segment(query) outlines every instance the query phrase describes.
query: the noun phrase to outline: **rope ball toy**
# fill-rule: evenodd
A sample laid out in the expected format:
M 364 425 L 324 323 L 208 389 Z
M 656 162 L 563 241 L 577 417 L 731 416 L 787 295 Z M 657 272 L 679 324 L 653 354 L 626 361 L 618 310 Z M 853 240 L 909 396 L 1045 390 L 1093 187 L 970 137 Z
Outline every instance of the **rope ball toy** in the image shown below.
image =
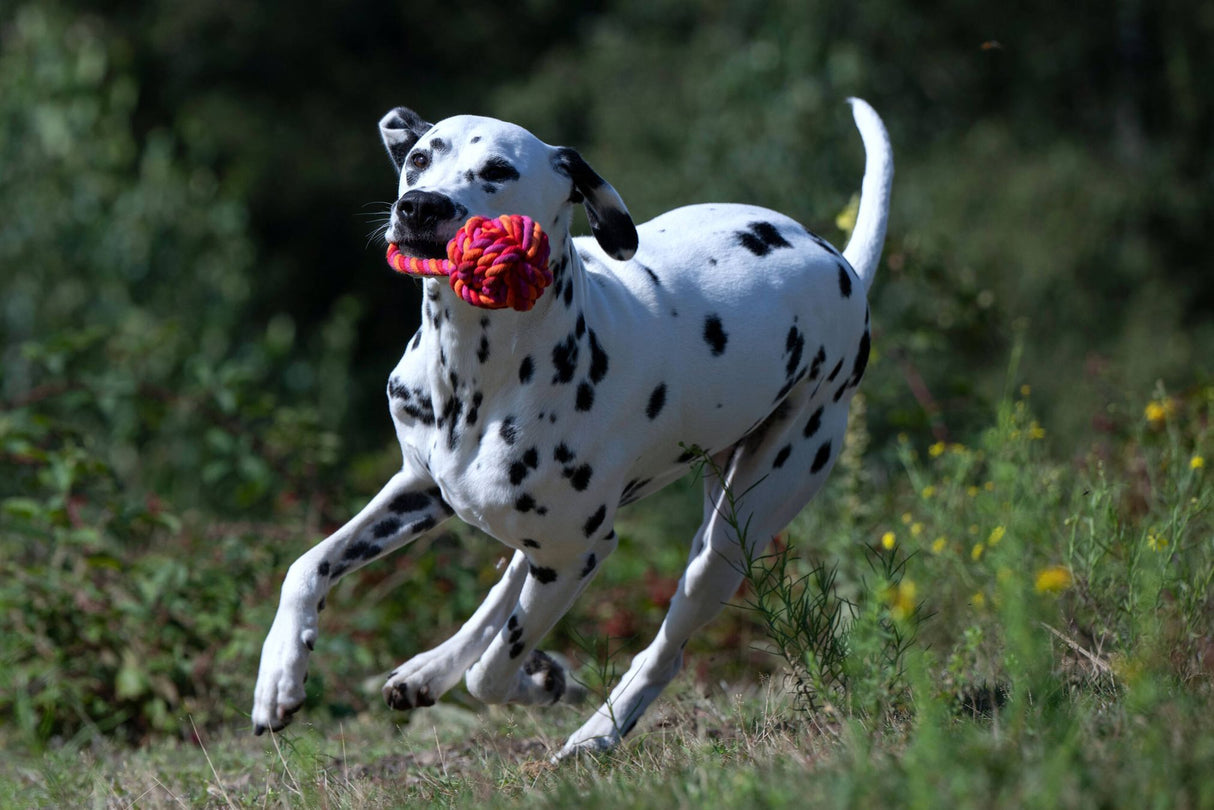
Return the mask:
M 537 222 L 524 215 L 505 215 L 492 219 L 471 217 L 447 245 L 447 259 L 422 259 L 404 256 L 395 242 L 389 245 L 386 258 L 389 265 L 399 273 L 425 277 L 448 276 L 451 288 L 468 304 L 487 309 L 512 308 L 519 311 L 529 311 L 554 278 L 548 266 L 549 240 Z

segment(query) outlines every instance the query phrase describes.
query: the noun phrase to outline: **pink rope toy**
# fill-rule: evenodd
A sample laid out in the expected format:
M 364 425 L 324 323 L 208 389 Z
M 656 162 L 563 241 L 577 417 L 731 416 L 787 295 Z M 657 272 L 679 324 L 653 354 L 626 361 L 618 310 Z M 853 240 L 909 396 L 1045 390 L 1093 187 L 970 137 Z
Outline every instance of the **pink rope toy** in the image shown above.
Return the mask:
M 471 217 L 447 245 L 447 259 L 422 259 L 404 256 L 395 243 L 389 245 L 386 257 L 389 265 L 400 273 L 427 277 L 448 276 L 451 288 L 466 302 L 475 306 L 490 309 L 512 308 L 519 311 L 529 311 L 554 278 L 548 266 L 549 240 L 538 224 L 524 215 L 504 215 L 495 219 Z

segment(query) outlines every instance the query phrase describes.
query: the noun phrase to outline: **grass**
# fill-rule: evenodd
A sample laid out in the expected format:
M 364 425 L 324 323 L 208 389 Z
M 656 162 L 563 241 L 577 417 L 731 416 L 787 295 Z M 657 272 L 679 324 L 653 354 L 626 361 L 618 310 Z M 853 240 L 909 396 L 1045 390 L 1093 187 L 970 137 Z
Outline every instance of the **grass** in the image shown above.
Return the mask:
M 591 707 L 478 709 L 458 691 L 438 706 L 403 717 L 380 707 L 363 663 L 318 654 L 318 679 L 364 695 L 344 717 L 321 700 L 285 733 L 266 739 L 249 737 L 244 722 L 210 722 L 175 738 L 152 734 L 135 748 L 100 733 L 33 746 L 18 726 L 0 726 L 0 741 L 10 753 L 0 765 L 0 803 L 5 807 L 395 807 L 404 805 L 513 807 L 890 806 L 931 807 L 1214 807 L 1214 509 L 1214 489 L 1208 481 L 1214 389 L 1206 388 L 1121 408 L 1114 426 L 1083 455 L 1063 461 L 1050 456 L 1026 389 L 1005 401 L 989 429 L 971 445 L 897 443 L 899 469 L 881 486 L 856 455 L 844 455 L 827 491 L 753 567 L 731 610 L 689 648 L 685 672 L 617 752 L 552 766 L 547 761 Z M 646 564 L 640 552 L 673 503 L 684 510 L 696 487 L 691 484 L 624 517 L 619 571 L 608 569 L 553 642 L 581 662 L 580 678 L 594 691 L 605 687 L 651 630 L 678 558 Z M 851 447 L 865 443 L 862 401 L 853 418 Z

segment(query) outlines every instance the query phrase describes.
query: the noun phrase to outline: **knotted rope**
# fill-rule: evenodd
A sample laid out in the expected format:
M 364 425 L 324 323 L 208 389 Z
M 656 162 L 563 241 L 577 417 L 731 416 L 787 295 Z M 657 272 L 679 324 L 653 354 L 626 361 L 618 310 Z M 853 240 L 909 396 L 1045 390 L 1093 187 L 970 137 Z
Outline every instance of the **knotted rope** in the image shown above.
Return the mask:
M 519 311 L 530 311 L 545 288 L 553 282 L 553 276 L 548 267 L 549 239 L 538 224 L 524 215 L 506 215 L 493 219 L 472 216 L 447 245 L 447 259 L 422 259 L 404 256 L 396 244 L 389 244 L 386 258 L 391 267 L 401 273 L 420 276 L 448 276 L 451 288 L 467 303 L 487 309 L 512 308 Z

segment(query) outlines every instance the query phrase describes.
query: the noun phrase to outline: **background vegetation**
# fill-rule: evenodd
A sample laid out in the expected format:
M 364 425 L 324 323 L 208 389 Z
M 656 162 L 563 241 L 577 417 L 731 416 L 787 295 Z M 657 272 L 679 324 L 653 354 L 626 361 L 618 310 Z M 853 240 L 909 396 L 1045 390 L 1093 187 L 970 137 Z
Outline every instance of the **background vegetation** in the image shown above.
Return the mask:
M 942 792 L 960 806 L 1214 804 L 1210 485 L 1214 281 L 1206 247 L 1214 225 L 1214 101 L 1199 77 L 1214 74 L 1214 11 L 1207 4 L 1118 2 L 1054 4 L 764 2 L 608 0 L 581 6 L 538 0 L 480 8 L 343 3 L 16 3 L 0 6 L 0 633 L 0 745 L 17 755 L 0 770 L 0 797 L 16 805 L 103 802 L 390 806 L 402 800 L 518 802 L 646 796 L 668 808 L 711 794 L 733 803 L 932 804 Z M 723 618 L 691 646 L 683 688 L 618 757 L 551 773 L 537 766 L 578 713 L 471 712 L 461 692 L 396 734 L 378 696 L 379 674 L 449 633 L 493 582 L 500 546 L 461 528 L 346 579 L 329 601 L 302 730 L 272 744 L 243 738 L 258 651 L 288 562 L 359 508 L 399 463 L 383 398 L 383 381 L 417 322 L 416 288 L 387 270 L 374 232 L 396 188 L 373 125 L 386 108 L 404 103 L 432 119 L 473 111 L 518 120 L 549 142 L 575 145 L 620 191 L 639 221 L 686 202 L 725 198 L 781 208 L 839 244 L 846 240 L 844 211 L 862 173 L 862 152 L 842 99 L 854 93 L 880 110 L 893 136 L 898 170 L 889 242 L 873 296 L 875 351 L 844 458 L 826 494 L 794 525 Z M 679 573 L 699 509 L 691 480 L 624 514 L 621 550 L 553 640 L 597 690 L 653 632 Z

